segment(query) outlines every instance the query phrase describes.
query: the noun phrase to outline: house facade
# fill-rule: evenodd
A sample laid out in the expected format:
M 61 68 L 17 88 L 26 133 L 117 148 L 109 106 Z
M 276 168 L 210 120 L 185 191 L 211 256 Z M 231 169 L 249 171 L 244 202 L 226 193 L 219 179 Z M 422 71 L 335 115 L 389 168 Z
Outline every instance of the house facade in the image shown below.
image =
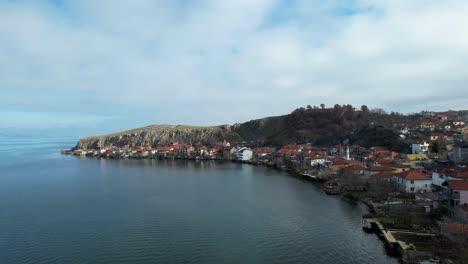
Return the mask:
M 411 144 L 412 154 L 417 154 L 428 153 L 429 151 L 429 144 L 426 142 L 421 143 L 423 144 L 416 143 L 418 144 Z
M 383 171 L 375 174 L 371 174 L 370 176 L 370 180 L 374 180 L 381 181 L 391 182 L 393 178 L 394 172 L 390 171 Z
M 453 161 L 457 163 L 459 163 L 463 161 L 463 160 L 468 158 L 468 147 L 455 147 L 453 150 Z
M 466 209 L 468 205 L 468 181 L 452 180 L 447 181 L 448 185 L 447 198 L 448 196 L 448 206 L 449 216 L 459 219 L 465 218 Z M 468 219 L 464 219 L 467 220 L 468 222 Z
M 328 161 L 324 158 L 311 158 L 310 161 L 310 163 L 312 167 L 322 165 L 323 165 Z
M 452 169 L 442 169 L 432 172 L 432 184 L 435 186 L 442 188 L 447 188 L 447 186 L 446 182 L 449 180 L 467 180 L 468 182 L 468 171 L 460 171 Z
M 240 149 L 236 152 L 234 154 L 237 160 L 246 161 L 251 160 L 253 156 L 253 151 L 249 148 L 245 148 L 245 147 Z
M 397 188 L 404 192 L 408 193 L 427 192 L 431 191 L 432 178 L 428 176 L 426 172 L 422 170 L 410 170 L 398 173 L 393 176 L 393 181 L 397 186 Z

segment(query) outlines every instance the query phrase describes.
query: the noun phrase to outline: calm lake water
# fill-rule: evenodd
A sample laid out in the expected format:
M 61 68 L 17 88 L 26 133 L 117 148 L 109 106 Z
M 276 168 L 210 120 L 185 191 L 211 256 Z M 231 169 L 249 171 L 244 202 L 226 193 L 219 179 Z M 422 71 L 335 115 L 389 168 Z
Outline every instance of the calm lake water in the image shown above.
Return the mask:
M 366 211 L 362 205 L 323 194 L 317 186 L 279 171 L 266 168 L 225 162 L 167 161 L 147 160 L 101 160 L 59 155 L 59 149 L 72 147 L 77 139 L 58 140 L 0 140 L 0 263 L 263 263 L 397 263 L 396 259 L 386 256 L 384 247 L 375 235 L 364 233 L 361 228 L 361 217 Z

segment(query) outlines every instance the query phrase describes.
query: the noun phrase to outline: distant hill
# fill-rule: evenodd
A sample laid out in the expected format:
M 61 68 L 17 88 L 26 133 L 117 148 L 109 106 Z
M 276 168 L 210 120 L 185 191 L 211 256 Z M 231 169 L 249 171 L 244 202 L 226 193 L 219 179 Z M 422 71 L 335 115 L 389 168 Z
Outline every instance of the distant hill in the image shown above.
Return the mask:
M 240 144 L 244 142 L 253 145 L 263 145 L 278 146 L 290 143 L 309 143 L 320 146 L 339 144 L 346 139 L 350 140 L 351 144 L 359 144 L 365 146 L 386 146 L 396 150 L 409 147 L 400 138 L 396 128 L 403 126 L 409 126 L 418 122 L 423 118 L 420 114 L 404 115 L 397 113 L 387 113 L 380 109 L 369 110 L 365 105 L 358 109 L 350 105 L 336 105 L 332 108 L 301 107 L 286 115 L 269 117 L 232 125 L 226 125 L 203 127 L 176 125 L 154 125 L 107 135 L 95 136 L 81 139 L 75 148 L 95 148 L 103 146 L 131 147 L 136 146 L 151 146 L 164 145 L 174 142 L 189 144 L 201 143 L 208 145 L 225 140 Z

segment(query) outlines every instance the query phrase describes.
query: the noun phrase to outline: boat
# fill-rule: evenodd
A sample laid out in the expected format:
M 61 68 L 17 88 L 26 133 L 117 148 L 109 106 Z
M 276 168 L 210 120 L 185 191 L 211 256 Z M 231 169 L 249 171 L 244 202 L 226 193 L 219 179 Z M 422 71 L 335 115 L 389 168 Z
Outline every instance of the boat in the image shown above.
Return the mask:
M 374 231 L 375 219 L 370 218 L 366 218 L 361 222 L 363 223 L 362 228 L 366 233 L 372 233 Z

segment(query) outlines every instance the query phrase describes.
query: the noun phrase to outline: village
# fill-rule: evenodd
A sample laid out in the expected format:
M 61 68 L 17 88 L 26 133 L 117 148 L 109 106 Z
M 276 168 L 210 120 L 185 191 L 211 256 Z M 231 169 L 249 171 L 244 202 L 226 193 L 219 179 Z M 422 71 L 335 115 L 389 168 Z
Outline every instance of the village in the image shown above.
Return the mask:
M 391 147 L 379 146 L 366 147 L 352 144 L 346 138 L 341 144 L 325 147 L 314 146 L 308 143 L 279 146 L 262 146 L 252 142 L 233 142 L 221 141 L 212 145 L 172 143 L 167 145 L 125 147 L 105 146 L 94 149 L 76 149 L 61 151 L 65 154 L 112 159 L 177 159 L 200 160 L 222 160 L 266 166 L 291 172 L 294 176 L 321 183 L 324 192 L 331 195 L 340 195 L 349 199 L 365 202 L 371 213 L 363 216 L 363 230 L 377 233 L 386 244 L 389 253 L 401 257 L 404 262 L 415 263 L 422 259 L 432 259 L 436 264 L 440 260 L 454 259 L 456 261 L 468 261 L 468 158 L 468 127 L 463 118 L 423 111 L 422 118 L 416 125 L 406 124 L 395 124 L 394 128 L 402 139 L 413 141 L 407 147 L 407 152 L 396 152 Z

